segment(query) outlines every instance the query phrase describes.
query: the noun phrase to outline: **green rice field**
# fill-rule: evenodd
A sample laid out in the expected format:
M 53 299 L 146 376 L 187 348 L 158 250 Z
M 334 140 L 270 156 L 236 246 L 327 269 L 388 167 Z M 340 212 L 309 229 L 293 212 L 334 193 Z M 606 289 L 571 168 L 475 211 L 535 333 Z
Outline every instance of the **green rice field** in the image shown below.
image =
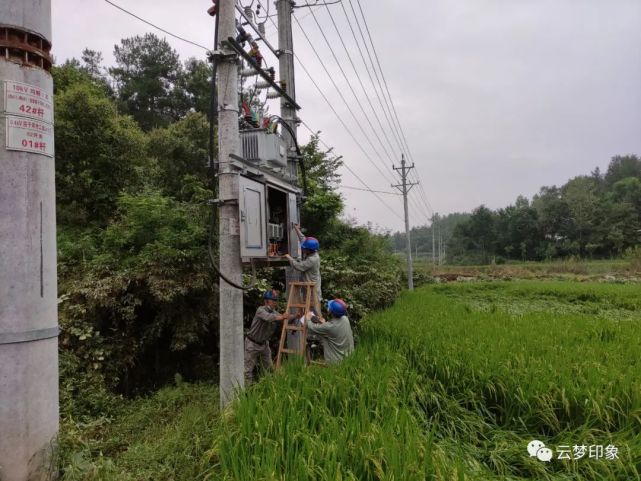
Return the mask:
M 227 411 L 213 414 L 215 387 L 183 386 L 177 390 L 197 390 L 201 410 L 192 405 L 177 406 L 172 415 L 156 416 L 154 422 L 125 435 L 117 421 L 104 429 L 101 440 L 84 459 L 88 463 L 99 454 L 111 464 L 103 474 L 76 479 L 195 480 L 519 480 L 641 480 L 641 284 L 594 282 L 538 281 L 529 280 L 433 284 L 403 294 L 392 308 L 363 320 L 355 353 L 339 367 L 305 367 L 295 361 L 253 386 Z M 550 450 L 553 459 L 543 460 L 528 453 L 528 442 L 538 439 Z M 140 408 L 158 410 L 158 400 L 173 396 L 166 390 Z M 109 436 L 122 436 L 128 440 L 114 445 Z

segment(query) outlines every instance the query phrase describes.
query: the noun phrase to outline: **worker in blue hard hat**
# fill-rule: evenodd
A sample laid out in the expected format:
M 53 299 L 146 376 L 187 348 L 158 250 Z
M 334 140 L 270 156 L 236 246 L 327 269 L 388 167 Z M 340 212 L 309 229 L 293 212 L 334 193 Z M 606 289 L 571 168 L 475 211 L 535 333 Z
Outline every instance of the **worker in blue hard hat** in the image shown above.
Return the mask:
M 327 308 L 329 312 L 329 318 L 327 321 L 321 317 L 313 316 L 309 316 L 312 321 L 307 323 L 307 332 L 316 335 L 320 340 L 323 346 L 324 358 L 327 363 L 338 363 L 354 351 L 354 346 L 353 334 L 347 314 L 347 304 L 341 299 L 334 299 L 327 302 Z
M 294 224 L 294 228 L 299 238 L 302 254 L 302 259 L 294 259 L 288 254 L 285 255 L 292 267 L 301 273 L 302 280 L 305 282 L 314 282 L 316 285 L 316 292 L 318 303 L 322 298 L 320 268 L 320 257 L 318 252 L 320 248 L 319 241 L 313 237 L 306 237 L 302 232 L 298 224 Z
M 273 369 L 272 355 L 269 342 L 277 327 L 277 322 L 290 318 L 287 314 L 280 314 L 276 309 L 279 298 L 277 290 L 267 290 L 263 296 L 264 304 L 257 309 L 250 328 L 245 337 L 244 352 L 244 368 L 245 378 L 248 383 L 253 381 L 255 377 L 254 370 L 258 363 L 261 363 L 263 369 L 269 370 Z

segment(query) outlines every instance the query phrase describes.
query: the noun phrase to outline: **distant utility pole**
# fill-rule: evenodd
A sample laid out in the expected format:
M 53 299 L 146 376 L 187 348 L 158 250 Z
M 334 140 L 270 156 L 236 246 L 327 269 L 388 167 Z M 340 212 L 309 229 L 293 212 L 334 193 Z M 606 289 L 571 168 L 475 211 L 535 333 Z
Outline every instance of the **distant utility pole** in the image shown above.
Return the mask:
M 439 261 L 439 265 L 443 264 L 442 263 L 442 237 L 440 225 L 439 223 L 439 232 L 438 237 L 439 235 L 438 246 L 439 253 L 438 257 Z
M 414 163 L 410 166 L 406 166 L 405 158 L 403 153 L 401 163 L 401 167 L 398 168 L 393 165 L 393 169 L 400 172 L 402 183 L 398 185 L 392 185 L 392 187 L 398 188 L 402 193 L 404 201 L 404 214 L 406 237 L 407 274 L 408 280 L 408 289 L 413 291 L 413 276 L 412 259 L 409 221 L 408 202 L 408 194 L 412 187 L 418 183 L 408 182 L 407 177 L 410 170 L 414 168 Z
M 435 227 L 434 223 L 435 215 L 433 215 L 432 218 L 432 223 L 431 227 L 432 235 L 432 257 L 433 265 L 436 265 L 435 241 Z
M 236 55 L 226 44 L 226 38 L 236 38 L 235 13 L 236 0 L 218 0 L 218 38 L 222 40 L 215 48 L 216 61 L 219 62 L 217 74 L 219 163 L 219 264 L 221 273 L 231 281 L 238 285 L 242 285 L 242 266 L 240 254 L 240 230 L 238 205 L 239 193 L 239 174 L 233 170 L 231 163 L 231 155 L 238 155 L 240 151 L 238 84 L 238 60 Z M 244 388 L 244 378 L 243 361 L 244 356 L 243 315 L 243 294 L 241 290 L 229 284 L 221 277 L 219 282 L 220 346 L 220 403 L 223 408 L 233 400 L 240 389 Z
M 0 5 L 0 431 L 0 480 L 5 481 L 47 481 L 56 478 L 54 451 L 59 423 L 58 364 L 57 270 L 53 104 L 53 83 L 51 73 L 51 0 L 1 0 Z

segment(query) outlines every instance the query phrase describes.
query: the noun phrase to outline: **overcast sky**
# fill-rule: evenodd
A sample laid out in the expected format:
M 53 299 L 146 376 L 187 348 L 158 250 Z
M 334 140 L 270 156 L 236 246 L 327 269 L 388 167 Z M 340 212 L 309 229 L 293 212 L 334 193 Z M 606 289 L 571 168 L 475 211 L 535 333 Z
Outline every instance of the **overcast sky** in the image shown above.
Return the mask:
M 360 1 L 409 149 L 405 154 L 413 159 L 429 204 L 439 214 L 471 210 L 482 203 L 493 209 L 511 204 L 519 193 L 531 198 L 542 185 L 562 184 L 575 175 L 587 174 L 597 166 L 604 170 L 613 154 L 641 153 L 641 0 L 411 0 L 400 2 Z M 296 53 L 345 123 L 345 129 L 299 65 L 296 71 L 297 102 L 303 107 L 298 115 L 314 130 L 322 130 L 321 137 L 372 189 L 391 192 L 390 182 L 372 164 L 376 164 L 389 177 L 390 157 L 399 162 L 401 151 L 375 94 L 359 51 L 350 30 L 341 4 L 329 6 L 375 111 L 369 106 L 325 6 L 314 8 L 316 21 L 309 8 L 295 9 L 300 22 L 357 119 L 353 118 L 295 21 L 294 44 Z M 53 0 L 53 52 L 58 61 L 79 56 L 85 47 L 103 52 L 106 65 L 113 63 L 113 47 L 120 39 L 149 32 L 165 35 L 112 7 L 103 0 Z M 205 12 L 211 4 L 204 0 L 113 0 L 117 4 L 178 35 L 209 47 L 213 40 L 213 21 Z M 394 213 L 369 192 L 342 189 L 347 206 L 344 214 L 394 230 L 402 228 L 402 202 L 399 196 L 380 194 Z M 426 224 L 429 213 L 416 187 L 412 195 L 411 224 Z M 191 56 L 205 59 L 205 50 L 168 37 L 183 60 Z M 319 22 L 350 83 L 345 81 L 315 21 Z M 350 6 L 358 11 L 358 0 L 341 0 L 359 37 Z M 363 187 L 350 172 L 343 170 L 343 185 Z M 276 44 L 275 27 L 267 20 L 267 37 Z M 262 47 L 268 66 L 278 62 Z M 369 159 L 345 130 L 349 129 L 358 140 Z M 308 139 L 308 130 L 300 128 L 301 143 Z

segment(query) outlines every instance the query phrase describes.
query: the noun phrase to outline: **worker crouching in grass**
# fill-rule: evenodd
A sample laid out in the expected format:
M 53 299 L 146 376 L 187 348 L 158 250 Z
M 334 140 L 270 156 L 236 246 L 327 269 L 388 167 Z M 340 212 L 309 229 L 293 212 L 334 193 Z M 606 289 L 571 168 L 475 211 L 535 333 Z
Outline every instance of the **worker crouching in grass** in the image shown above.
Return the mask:
M 341 299 L 335 299 L 327 302 L 327 308 L 329 312 L 329 318 L 327 321 L 321 317 L 317 322 L 313 322 L 316 317 L 312 317 L 312 322 L 307 322 L 307 332 L 311 334 L 315 334 L 320 340 L 322 344 L 324 353 L 324 360 L 329 364 L 334 364 L 339 363 L 354 350 L 354 344 L 352 331 L 349 320 L 347 316 L 347 304 Z
M 255 381 L 255 376 L 254 371 L 258 364 L 260 363 L 263 370 L 267 370 L 271 371 L 273 368 L 272 353 L 269 345 L 269 341 L 278 326 L 278 321 L 289 319 L 289 315 L 277 313 L 276 308 L 278 300 L 278 292 L 274 290 L 270 290 L 265 292 L 263 296 L 264 304 L 257 309 L 250 328 L 245 337 L 244 362 L 244 372 L 246 383 L 250 384 Z

